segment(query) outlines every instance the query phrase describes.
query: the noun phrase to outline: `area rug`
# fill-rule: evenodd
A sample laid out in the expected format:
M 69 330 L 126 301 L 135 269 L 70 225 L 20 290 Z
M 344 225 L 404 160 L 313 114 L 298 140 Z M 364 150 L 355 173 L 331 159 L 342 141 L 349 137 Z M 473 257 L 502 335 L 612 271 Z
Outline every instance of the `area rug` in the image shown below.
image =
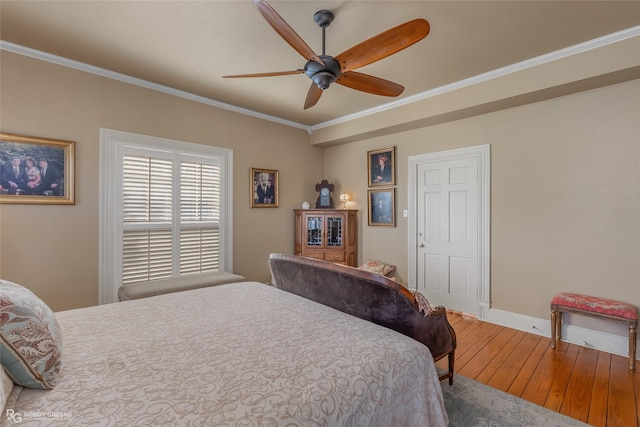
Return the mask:
M 450 386 L 447 381 L 442 381 L 441 384 L 450 427 L 496 427 L 519 426 L 537 427 L 568 426 L 586 426 L 588 425 L 571 418 L 526 401 L 501 391 L 456 374 L 454 378 L 454 383 Z

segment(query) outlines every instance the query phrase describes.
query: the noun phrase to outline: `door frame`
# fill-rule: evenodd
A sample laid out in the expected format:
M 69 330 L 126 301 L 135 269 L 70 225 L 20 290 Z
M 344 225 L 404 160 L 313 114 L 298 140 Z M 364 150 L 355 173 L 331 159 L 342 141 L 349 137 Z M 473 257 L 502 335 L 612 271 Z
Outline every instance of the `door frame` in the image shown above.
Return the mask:
M 409 156 L 408 161 L 408 259 L 408 283 L 410 289 L 416 290 L 417 286 L 417 217 L 418 165 L 446 161 L 452 161 L 470 158 L 476 158 L 478 167 L 478 237 L 477 241 L 478 267 L 477 273 L 478 277 L 478 318 L 486 321 L 490 307 L 490 144 L 476 146 L 431 153 Z

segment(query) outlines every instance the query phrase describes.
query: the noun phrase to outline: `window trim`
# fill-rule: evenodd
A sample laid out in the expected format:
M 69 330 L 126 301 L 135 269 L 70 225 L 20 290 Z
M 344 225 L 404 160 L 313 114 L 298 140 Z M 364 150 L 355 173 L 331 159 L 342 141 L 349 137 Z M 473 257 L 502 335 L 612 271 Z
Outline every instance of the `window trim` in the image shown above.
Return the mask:
M 121 210 L 121 198 L 115 191 L 122 186 L 119 162 L 122 148 L 138 148 L 173 152 L 178 151 L 194 155 L 219 157 L 220 161 L 222 182 L 227 184 L 221 188 L 221 206 L 220 216 L 221 232 L 220 239 L 224 249 L 220 255 L 220 269 L 231 273 L 233 265 L 233 151 L 229 149 L 121 131 L 100 128 L 99 193 L 99 305 L 118 301 L 117 293 L 120 282 L 113 267 L 122 254 L 118 238 L 122 233 L 122 227 L 119 218 Z

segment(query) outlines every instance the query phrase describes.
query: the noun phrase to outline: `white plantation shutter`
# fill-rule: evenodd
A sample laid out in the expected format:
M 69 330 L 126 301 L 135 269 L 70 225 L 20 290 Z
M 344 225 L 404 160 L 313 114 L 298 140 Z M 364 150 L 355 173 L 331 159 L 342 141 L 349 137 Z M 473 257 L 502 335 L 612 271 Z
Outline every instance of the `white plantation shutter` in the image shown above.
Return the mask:
M 171 222 L 173 214 L 173 161 L 169 159 L 125 155 L 123 159 L 123 219 L 124 223 L 157 222 Z
M 220 249 L 219 238 L 219 231 L 217 227 L 203 228 L 185 228 L 181 229 L 180 240 L 180 275 L 215 271 L 219 269 L 219 253 Z
M 232 150 L 110 130 L 101 130 L 100 233 L 100 303 L 116 302 L 118 286 L 163 279 L 177 280 L 186 275 L 204 274 L 220 270 L 231 271 L 232 263 L 231 202 Z
M 137 154 L 124 154 L 122 165 L 122 212 L 123 226 L 122 249 L 122 285 L 140 282 L 217 271 L 220 264 L 220 166 L 217 160 L 182 153 L 166 158 L 166 153 L 153 153 L 145 156 Z
M 172 277 L 173 231 L 173 195 L 174 165 L 171 159 L 158 158 L 135 155 L 124 155 L 122 169 L 122 208 L 123 231 L 122 242 L 122 285 L 138 282 Z
M 180 244 L 179 269 L 180 275 L 209 272 L 219 270 L 220 248 L 220 165 L 210 163 L 208 164 L 185 160 L 180 162 Z
M 126 230 L 123 234 L 122 284 L 126 284 L 172 277 L 172 255 L 173 251 L 172 238 L 172 231 L 170 230 Z
M 219 165 L 198 163 L 186 161 L 182 161 L 180 171 L 181 186 L 180 205 L 181 206 L 180 213 L 182 221 L 220 221 L 220 169 Z

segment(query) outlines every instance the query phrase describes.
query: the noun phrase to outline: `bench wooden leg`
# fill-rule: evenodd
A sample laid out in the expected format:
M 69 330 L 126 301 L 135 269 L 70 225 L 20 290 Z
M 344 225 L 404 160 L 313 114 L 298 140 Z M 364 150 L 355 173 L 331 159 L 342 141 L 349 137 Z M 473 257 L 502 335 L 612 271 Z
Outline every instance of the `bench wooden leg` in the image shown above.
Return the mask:
M 561 340 L 562 311 L 561 311 L 556 308 L 552 308 L 551 313 L 551 348 L 555 350 L 557 345 L 557 341 Z
M 552 309 L 551 312 L 551 348 L 555 350 L 556 346 L 556 329 L 557 325 L 556 321 L 558 313 L 556 309 Z
M 556 322 L 556 326 L 557 340 L 560 341 L 562 340 L 562 327 L 563 313 L 562 311 L 558 311 Z
M 637 321 L 635 324 L 631 323 L 629 325 L 629 367 L 631 371 L 635 371 L 636 353 L 637 328 Z

